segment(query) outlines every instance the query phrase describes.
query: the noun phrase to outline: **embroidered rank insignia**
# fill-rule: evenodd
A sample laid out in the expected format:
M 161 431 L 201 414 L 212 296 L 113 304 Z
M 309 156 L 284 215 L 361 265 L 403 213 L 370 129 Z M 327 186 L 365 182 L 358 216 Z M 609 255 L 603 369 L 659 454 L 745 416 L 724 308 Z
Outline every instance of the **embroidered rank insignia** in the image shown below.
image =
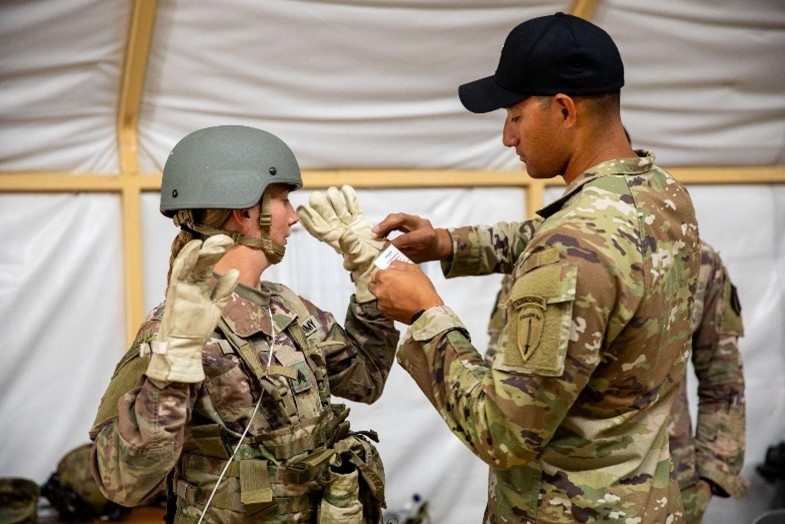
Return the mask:
M 523 361 L 525 362 L 532 354 L 539 344 L 542 333 L 546 303 L 544 297 L 534 296 L 524 296 L 516 300 L 515 308 L 519 308 L 517 314 L 518 328 L 517 347 Z
M 290 379 L 292 383 L 292 390 L 296 393 L 300 393 L 309 390 L 311 386 L 311 382 L 309 381 L 307 371 L 308 371 L 307 364 L 304 360 L 294 364 L 291 368 L 296 372 L 296 379 Z

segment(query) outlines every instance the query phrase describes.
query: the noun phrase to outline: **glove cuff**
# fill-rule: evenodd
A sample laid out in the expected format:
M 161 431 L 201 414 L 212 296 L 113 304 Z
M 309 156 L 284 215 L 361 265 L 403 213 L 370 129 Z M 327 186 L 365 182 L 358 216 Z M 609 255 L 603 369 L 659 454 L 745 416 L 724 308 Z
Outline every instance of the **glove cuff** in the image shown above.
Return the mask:
M 152 353 L 146 374 L 150 378 L 165 382 L 198 383 L 204 381 L 205 377 L 202 364 L 202 351 L 203 343 L 196 345 L 193 340 L 188 341 L 189 345 L 178 347 L 177 342 L 182 344 L 182 340 L 176 342 L 171 341 L 165 354 Z
M 375 266 L 371 265 L 363 271 L 355 271 L 351 272 L 351 277 L 356 289 L 355 293 L 356 297 L 356 301 L 358 304 L 370 302 L 376 300 L 376 297 L 369 291 L 368 287 L 373 273 L 376 269 Z

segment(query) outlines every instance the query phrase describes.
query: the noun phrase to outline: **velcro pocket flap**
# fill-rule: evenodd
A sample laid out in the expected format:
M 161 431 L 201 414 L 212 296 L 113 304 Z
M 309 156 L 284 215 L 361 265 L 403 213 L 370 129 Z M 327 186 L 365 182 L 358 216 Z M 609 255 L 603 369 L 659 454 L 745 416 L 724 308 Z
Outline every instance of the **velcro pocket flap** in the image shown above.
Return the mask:
M 577 267 L 566 264 L 549 263 L 532 269 L 521 276 L 514 283 L 507 302 L 508 311 L 507 320 L 499 345 L 499 356 L 495 361 L 494 367 L 502 370 L 550 376 L 560 376 L 563 372 L 571 330 L 573 306 L 576 294 Z
M 244 506 L 266 503 L 273 500 L 273 496 L 267 466 L 267 461 L 263 460 L 243 460 L 239 462 L 240 466 L 241 501 Z

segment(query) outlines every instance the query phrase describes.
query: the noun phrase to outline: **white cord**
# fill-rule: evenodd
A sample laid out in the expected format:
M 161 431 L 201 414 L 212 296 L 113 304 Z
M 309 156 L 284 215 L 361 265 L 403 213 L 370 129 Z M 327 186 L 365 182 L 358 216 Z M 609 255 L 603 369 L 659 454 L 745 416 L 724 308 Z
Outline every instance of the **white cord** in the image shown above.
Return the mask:
M 235 447 L 231 456 L 224 466 L 214 487 L 203 509 L 197 524 L 201 524 L 203 519 L 220 484 L 229 466 L 233 460 L 239 448 L 247 434 L 251 424 L 257 412 L 265 390 L 261 389 L 259 398 L 249 419 L 248 424 L 244 430 L 239 441 Z M 270 352 L 265 371 L 269 370 L 270 363 L 273 357 L 275 337 L 275 326 L 273 322 L 271 307 L 268 311 L 270 320 L 271 330 Z
M 275 336 L 276 338 L 275 329 L 275 325 L 273 320 L 272 311 L 272 306 L 268 310 L 271 328 L 271 339 L 268 358 L 266 366 L 265 371 L 268 371 L 270 364 L 273 359 L 275 344 Z

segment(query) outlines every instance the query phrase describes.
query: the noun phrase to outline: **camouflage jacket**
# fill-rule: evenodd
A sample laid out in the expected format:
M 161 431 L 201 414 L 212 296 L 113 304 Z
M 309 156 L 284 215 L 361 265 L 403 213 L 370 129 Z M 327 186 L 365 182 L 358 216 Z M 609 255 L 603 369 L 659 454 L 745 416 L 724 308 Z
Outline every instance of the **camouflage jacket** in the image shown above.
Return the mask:
M 734 498 L 741 498 L 747 491 L 748 481 L 740 475 L 743 464 L 745 445 L 745 402 L 742 358 L 737 341 L 743 334 L 741 308 L 736 291 L 717 252 L 703 242 L 701 249 L 701 265 L 695 301 L 691 357 L 698 383 L 697 427 L 693 431 L 688 404 L 688 398 L 685 380 L 673 409 L 669 423 L 670 448 L 680 486 L 684 488 L 694 485 L 700 477 L 709 479 Z
M 692 326 L 693 342 L 691 357 L 698 381 L 698 427 L 694 434 L 690 416 L 686 380 L 682 384 L 668 422 L 669 446 L 680 488 L 684 489 L 694 485 L 700 477 L 710 479 L 732 497 L 740 498 L 747 492 L 748 482 L 741 474 L 745 447 L 745 402 L 742 358 L 738 345 L 738 338 L 743 335 L 741 308 L 735 289 L 717 252 L 705 243 L 701 243 L 701 265 L 696 293 Z M 508 273 L 503 279 L 488 325 L 489 344 L 484 359 L 491 365 L 496 355 L 500 336 L 506 322 L 506 308 L 499 307 L 501 298 L 509 295 L 513 280 Z
M 148 359 L 139 356 L 140 346 L 154 339 L 163 313 L 163 304 L 154 309 L 141 327 L 131 349 L 117 366 L 90 434 L 93 444 L 94 475 L 106 497 L 129 507 L 150 498 L 164 486 L 169 472 L 175 468 L 178 515 L 196 518 L 224 464 L 252 419 L 235 461 L 243 463 L 228 472 L 233 478 L 221 482 L 237 492 L 213 501 L 210 507 L 233 512 L 234 517 L 206 515 L 211 520 L 246 522 L 243 508 L 247 501 L 270 502 L 271 496 L 281 501 L 276 513 L 293 515 L 304 521 L 316 515 L 297 501 L 312 502 L 317 482 L 306 473 L 325 453 L 313 457 L 314 452 L 329 446 L 334 433 L 349 423 L 342 421 L 349 409 L 330 403 L 330 394 L 368 404 L 379 398 L 393 362 L 399 335 L 392 322 L 377 309 L 375 302 L 358 305 L 352 296 L 344 329 L 328 314 L 280 284 L 263 282 L 261 292 L 239 285 L 231 297 L 217 329 L 202 351 L 205 380 L 200 384 L 159 383 L 144 376 Z M 289 516 L 270 516 L 268 511 L 253 522 L 289 522 Z M 262 462 L 261 470 L 248 467 Z M 297 470 L 284 469 L 294 463 Z M 257 414 L 252 416 L 261 395 Z
M 677 394 L 690 344 L 690 314 L 699 265 L 698 231 L 692 203 L 684 187 L 654 165 L 652 155 L 604 162 L 572 181 L 561 198 L 539 212 L 543 220 L 525 226 L 470 227 L 453 230 L 454 258 L 445 275 L 488 274 L 514 261 L 512 290 L 502 301 L 509 319 L 500 336 L 498 356 L 490 367 L 473 346 L 463 324 L 447 306 L 431 308 L 410 326 L 397 357 L 458 437 L 490 467 L 489 497 L 485 520 L 489 523 L 516 522 L 683 522 L 678 485 L 672 475 L 665 421 Z M 526 242 L 526 227 L 534 233 Z

